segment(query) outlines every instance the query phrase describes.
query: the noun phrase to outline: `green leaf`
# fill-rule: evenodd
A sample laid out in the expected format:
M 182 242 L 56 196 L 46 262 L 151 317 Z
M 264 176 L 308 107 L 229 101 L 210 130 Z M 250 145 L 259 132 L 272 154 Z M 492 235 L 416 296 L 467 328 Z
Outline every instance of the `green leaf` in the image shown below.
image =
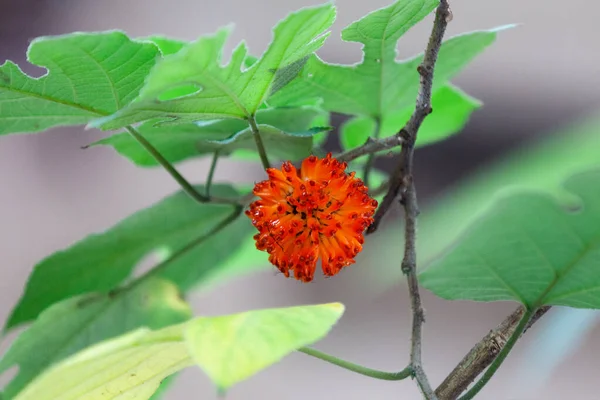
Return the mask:
M 227 139 L 247 129 L 249 124 L 240 120 L 229 119 L 200 123 L 192 123 L 177 125 L 166 124 L 156 126 L 155 121 L 146 122 L 139 127 L 140 132 L 166 159 L 172 163 L 183 161 L 190 158 L 209 154 L 221 146 L 210 141 Z M 305 156 L 310 151 L 312 143 L 310 137 L 296 137 L 292 135 L 283 135 L 282 131 L 293 133 L 307 131 L 314 127 L 328 125 L 320 123 L 327 121 L 327 114 L 315 107 L 304 106 L 292 108 L 272 108 L 259 110 L 256 115 L 257 122 L 277 128 L 274 134 L 272 127 L 263 137 L 269 153 L 284 159 L 296 159 Z M 155 159 L 134 139 L 127 133 L 119 133 L 92 144 L 113 146 L 118 153 L 124 156 L 139 166 L 149 167 L 158 165 Z M 230 153 L 235 148 L 224 149 Z
M 163 271 L 160 276 L 175 282 L 182 291 L 186 292 L 208 283 L 216 275 L 220 275 L 221 270 L 228 271 L 230 258 L 235 256 L 244 242 L 254 234 L 256 229 L 252 226 L 251 221 L 244 215 L 242 215 L 232 223 L 217 234 L 207 239 L 203 243 L 179 258 Z M 238 274 L 250 272 L 254 269 L 252 265 L 248 265 L 239 269 Z
M 370 117 L 359 116 L 358 117 L 352 118 L 343 123 L 340 129 L 340 141 L 343 149 L 351 149 L 363 145 L 369 137 L 374 137 L 377 127 L 376 121 Z
M 464 93 L 457 88 L 449 84 L 436 91 L 432 98 L 432 108 L 434 112 L 428 116 L 420 127 L 416 147 L 428 145 L 442 140 L 463 128 L 473 111 L 481 106 L 480 102 Z M 341 128 L 341 143 L 343 148 L 347 150 L 363 145 L 369 137 L 377 136 L 375 119 L 363 116 L 358 116 L 347 121 Z M 403 127 L 408 121 L 414 110 L 414 105 L 387 118 L 379 133 L 388 136 L 397 132 L 398 127 Z M 399 151 L 398 147 L 392 151 Z
M 436 0 L 400 0 L 385 8 L 376 11 L 351 24 L 342 31 L 342 40 L 363 44 L 364 57 L 360 64 L 349 66 L 329 64 L 314 56 L 310 58 L 299 77 L 270 100 L 271 105 L 283 104 L 292 105 L 310 98 L 323 98 L 322 107 L 328 111 L 360 116 L 362 122 L 366 118 L 380 122 L 381 128 L 380 137 L 394 134 L 403 126 L 413 109 L 419 86 L 417 67 L 422 62 L 422 55 L 403 61 L 397 61 L 396 44 L 403 34 L 432 11 L 440 2 Z M 429 129 L 425 129 L 418 134 L 422 144 L 431 143 L 455 132 L 452 128 L 462 127 L 473 108 L 473 100 L 448 86 L 448 81 L 476 56 L 496 39 L 497 30 L 475 32 L 451 38 L 442 45 L 436 66 L 433 93 L 436 101 L 432 102 L 435 115 L 453 115 L 443 110 L 454 101 L 460 101 L 460 115 L 452 119 L 452 126 L 440 131 L 443 121 L 431 122 Z M 348 139 L 353 143 L 363 143 L 366 138 L 362 132 L 357 138 Z M 438 95 L 439 90 L 445 91 Z
M 160 384 L 154 393 L 150 398 L 149 396 L 149 400 L 158 400 L 163 399 L 164 396 L 171 388 L 177 377 L 177 374 L 173 374 L 166 378 L 161 381 Z
M 292 351 L 322 339 L 342 315 L 344 307 L 338 303 L 321 305 L 293 307 L 281 309 L 258 310 L 239 314 L 218 317 L 200 318 L 190 323 L 186 333 L 186 339 L 193 358 L 220 389 L 224 390 L 277 362 Z
M 469 119 L 472 112 L 481 107 L 481 102 L 463 92 L 459 89 L 451 85 L 447 85 L 438 89 L 432 96 L 432 105 L 433 113 L 428 116 L 424 121 L 419 130 L 416 144 L 416 148 L 432 144 L 440 141 L 463 129 Z M 412 108 L 406 109 L 402 112 L 392 115 L 386 119 L 382 128 L 382 132 L 384 136 L 390 136 L 395 133 L 408 122 L 414 110 L 414 105 Z M 394 151 L 401 151 L 397 147 Z
M 137 97 L 146 77 L 159 55 L 157 47 L 151 43 L 143 43 L 132 41 L 123 32 L 106 32 L 102 33 L 76 33 L 62 36 L 37 38 L 31 44 L 28 51 L 28 62 L 47 69 L 48 73 L 40 78 L 33 78 L 24 74 L 17 65 L 9 61 L 0 66 L 0 134 L 24 132 L 36 132 L 58 126 L 85 124 L 98 117 L 112 114 Z
M 558 305 L 583 308 L 600 308 L 600 204 L 600 170 L 572 177 L 566 184 L 566 188 L 581 199 L 580 209 L 568 212 L 558 204 L 555 199 L 539 194 L 523 194 L 505 198 L 488 211 L 485 216 L 468 231 L 448 254 L 420 275 L 421 284 L 443 298 L 483 301 L 516 300 L 532 309 L 545 305 Z
M 153 251 L 160 250 L 164 253 L 174 252 L 207 232 L 233 212 L 232 205 L 198 204 L 181 191 L 150 207 L 131 215 L 103 233 L 92 234 L 68 248 L 53 254 L 36 265 L 25 288 L 25 292 L 9 318 L 5 330 L 38 317 L 41 311 L 56 302 L 73 296 L 90 292 L 100 292 L 112 290 L 129 277 L 138 262 Z M 220 263 L 228 258 L 234 248 L 253 231 L 243 215 L 238 221 L 176 260 L 163 270 L 161 276 L 173 281 L 183 290 L 199 283 L 203 275 L 212 268 L 219 268 Z M 224 197 L 234 197 L 238 194 L 229 186 L 214 185 L 212 189 L 215 196 Z
M 269 366 L 300 347 L 313 343 L 326 335 L 342 314 L 343 306 L 338 303 L 252 311 L 235 315 L 214 317 L 203 317 L 156 331 L 140 329 L 115 339 L 109 340 L 82 351 L 54 366 L 38 378 L 17 396 L 16 400 L 53 400 L 84 399 L 88 400 L 129 399 L 147 400 L 152 395 L 163 379 L 197 361 L 221 389 L 230 386 Z
M 98 294 L 91 294 L 69 299 L 56 304 L 44 311 L 32 325 L 18 337 L 12 346 L 0 361 L 0 373 L 15 365 L 19 366 L 19 373 L 5 388 L 4 394 L 7 399 L 12 398 L 18 393 L 31 381 L 50 366 L 100 341 L 118 336 L 132 330 L 145 326 L 156 329 L 185 321 L 191 317 L 191 311 L 188 305 L 181 300 L 177 287 L 168 281 L 155 279 L 148 281 L 132 290 L 108 295 Z
M 262 104 L 273 94 L 295 77 L 306 61 L 307 57 L 321 47 L 328 34 L 324 32 L 330 27 L 335 18 L 335 8 L 331 3 L 322 6 L 306 8 L 291 14 L 275 27 L 273 41 L 260 59 L 246 70 L 241 69 L 248 53 L 245 44 L 241 43 L 235 49 L 228 64 L 223 67 L 221 57 L 224 44 L 230 32 L 229 28 L 222 29 L 212 36 L 205 36 L 173 55 L 166 57 L 152 70 L 138 99 L 128 107 L 113 116 L 96 121 L 91 125 L 105 129 L 114 129 L 135 123 L 152 119 L 164 119 L 181 123 L 200 120 L 224 118 L 248 119 L 253 116 Z
M 163 56 L 174 54 L 178 52 L 188 44 L 188 42 L 181 40 L 166 37 L 157 35 L 155 36 L 151 36 L 146 38 L 138 39 L 138 41 L 148 41 L 156 45 L 160 51 Z
M 463 232 L 478 219 L 482 211 L 489 208 L 495 196 L 507 191 L 518 190 L 537 190 L 553 194 L 566 207 L 575 207 L 579 202 L 576 196 L 564 189 L 563 183 L 575 173 L 600 167 L 600 142 L 598 138 L 600 134 L 600 119 L 592 118 L 562 129 L 535 142 L 518 149 L 499 161 L 483 168 L 466 181 L 425 209 L 420 216 L 418 253 L 426 265 L 447 248 L 457 235 Z
M 217 269 L 212 269 L 207 275 L 203 277 L 202 284 L 202 288 L 209 288 L 223 281 L 252 272 L 269 270 L 274 272 L 278 270 L 268 261 L 269 253 L 257 250 L 255 241 L 251 234 L 244 238 L 243 243 L 237 247 L 234 253 Z
M 453 243 L 457 236 L 462 235 L 468 227 L 472 225 L 499 195 L 511 190 L 536 190 L 551 194 L 557 198 L 564 207 L 576 207 L 580 201 L 577 197 L 564 189 L 563 183 L 575 173 L 600 167 L 600 140 L 600 119 L 597 112 L 592 117 L 561 128 L 519 148 L 503 158 L 484 167 L 437 199 L 434 203 L 422 206 L 419 222 L 419 237 L 417 243 L 417 253 L 420 259 L 419 268 L 425 268 Z M 380 273 L 370 274 L 369 278 L 374 280 L 373 285 L 384 290 L 403 278 L 401 272 L 395 263 L 383 263 L 380 267 Z M 381 235 L 382 249 L 389 249 L 396 243 L 403 240 L 400 232 L 394 233 L 390 230 L 387 235 Z
M 154 332 L 146 328 L 142 328 L 120 337 L 103 342 L 82 351 L 52 367 L 35 380 L 18 395 L 14 400 L 73 400 L 77 399 L 96 400 L 148 399 L 153 395 L 163 379 L 180 370 L 193 364 L 182 338 L 183 324 L 170 327 Z

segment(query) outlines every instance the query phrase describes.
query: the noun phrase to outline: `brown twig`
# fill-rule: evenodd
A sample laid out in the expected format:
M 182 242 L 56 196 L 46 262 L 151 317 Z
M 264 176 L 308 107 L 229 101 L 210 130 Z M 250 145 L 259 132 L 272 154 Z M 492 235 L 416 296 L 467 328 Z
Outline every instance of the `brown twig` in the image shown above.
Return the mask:
M 439 386 L 435 392 L 439 400 L 455 400 L 494 360 L 514 331 L 522 317 L 524 313 L 524 308 L 520 307 L 511 314 L 499 325 L 478 342 L 460 362 Z M 539 309 L 528 323 L 526 330 L 548 311 L 551 308 L 547 306 Z
M 416 101 L 415 111 L 405 126 L 396 136 L 398 141 L 403 141 L 398 165 L 390 180 L 390 187 L 375 216 L 375 221 L 369 228 L 368 233 L 373 232 L 396 197 L 401 193 L 401 203 L 404 209 L 405 225 L 405 241 L 404 256 L 401 266 L 403 272 L 406 276 L 409 290 L 412 314 L 412 326 L 410 364 L 415 378 L 426 400 L 438 400 L 422 367 L 421 354 L 422 326 L 424 322 L 424 313 L 421 301 L 416 273 L 416 222 L 418 214 L 417 196 L 413 178 L 413 164 L 414 148 L 419 128 L 426 117 L 432 112 L 431 105 L 431 99 L 435 65 L 444 34 L 451 15 L 447 0 L 440 0 L 436 13 L 431 35 L 421 63 L 417 69 L 420 76 L 420 86 Z
M 390 180 L 391 184 L 389 189 L 375 215 L 373 223 L 366 232 L 371 233 L 376 230 L 383 217 L 402 190 L 407 191 L 412 181 L 412 159 L 414 146 L 419 128 L 426 117 L 432 112 L 431 99 L 435 65 L 447 25 L 451 18 L 450 8 L 447 0 L 440 0 L 440 4 L 437 9 L 434 23 L 430 38 L 421 63 L 417 69 L 420 76 L 420 86 L 416 101 L 415 110 L 406 125 L 396 135 L 397 140 L 403 142 L 399 162 Z
M 336 157 L 341 162 L 350 162 L 364 155 L 372 154 L 378 152 L 385 150 L 388 150 L 401 145 L 403 141 L 402 137 L 398 135 L 394 135 L 383 139 L 375 139 L 369 138 L 365 144 L 348 151 Z

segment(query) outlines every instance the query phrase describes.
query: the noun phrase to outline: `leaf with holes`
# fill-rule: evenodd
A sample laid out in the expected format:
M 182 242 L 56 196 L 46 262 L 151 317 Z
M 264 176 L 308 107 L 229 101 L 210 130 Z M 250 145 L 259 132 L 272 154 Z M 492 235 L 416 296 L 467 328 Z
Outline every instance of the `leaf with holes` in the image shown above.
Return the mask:
M 545 305 L 558 305 L 583 308 L 600 308 L 600 190 L 600 170 L 571 177 L 565 187 L 580 199 L 579 209 L 566 211 L 554 198 L 540 194 L 524 194 L 511 196 L 500 201 L 477 222 L 442 259 L 420 274 L 421 284 L 443 298 L 483 301 L 516 300 L 531 308 L 536 308 Z
M 47 69 L 48 73 L 40 78 L 33 78 L 24 74 L 17 65 L 8 60 L 0 68 L 0 135 L 4 134 L 24 132 L 36 132 L 58 126 L 85 124 L 96 118 L 113 114 L 136 97 L 144 83 L 144 80 L 160 54 L 155 44 L 131 41 L 123 32 L 105 32 L 103 33 L 76 33 L 62 36 L 37 38 L 31 44 L 28 51 L 28 60 L 33 64 Z
M 40 312 L 54 303 L 76 295 L 92 292 L 108 291 L 116 287 L 131 275 L 134 268 L 144 256 L 149 255 L 152 251 L 161 250 L 163 254 L 171 254 L 208 232 L 233 212 L 232 205 L 198 204 L 181 191 L 126 218 L 105 232 L 91 235 L 63 250 L 56 252 L 36 265 L 26 285 L 25 292 L 9 318 L 5 330 L 36 318 Z M 161 272 L 161 276 L 177 284 L 182 291 L 198 284 L 211 269 L 218 269 L 252 231 L 252 227 L 245 217 L 241 217 L 218 234 L 212 236 L 195 248 L 171 263 Z M 212 188 L 214 196 L 233 198 L 239 196 L 231 186 L 217 185 Z
M 91 125 L 105 129 L 116 129 L 135 123 L 153 119 L 162 119 L 177 123 L 224 118 L 247 119 L 253 116 L 265 101 L 295 77 L 306 61 L 309 55 L 321 47 L 328 35 L 326 31 L 335 19 L 335 8 L 331 3 L 322 6 L 306 8 L 291 14 L 275 27 L 273 40 L 262 57 L 248 68 L 242 68 L 247 57 L 246 45 L 242 43 L 236 47 L 228 64 L 223 67 L 221 59 L 224 44 L 230 32 L 229 28 L 221 29 L 215 35 L 203 37 L 174 54 L 166 57 L 152 70 L 138 99 L 115 115 L 95 121 Z
M 413 109 L 419 86 L 417 67 L 422 62 L 422 55 L 403 61 L 397 61 L 396 44 L 403 34 L 426 16 L 439 4 L 439 0 L 400 0 L 385 8 L 376 11 L 351 24 L 342 31 L 342 40 L 362 43 L 364 55 L 361 64 L 346 66 L 327 63 L 315 55 L 310 58 L 297 79 L 269 100 L 272 105 L 282 104 L 291 105 L 298 101 L 305 102 L 307 98 L 323 98 L 322 107 L 329 111 L 358 116 L 364 124 L 370 125 L 371 130 L 359 132 L 359 136 L 341 139 L 343 144 L 363 144 L 367 135 L 386 137 L 396 133 L 405 124 Z M 442 139 L 462 128 L 473 110 L 479 105 L 476 101 L 448 84 L 449 80 L 496 39 L 497 30 L 475 32 L 451 38 L 442 45 L 436 67 L 432 103 L 433 113 L 428 119 L 435 120 L 425 124 L 419 135 L 420 145 L 429 144 Z M 350 130 L 342 130 L 342 136 L 348 135 Z M 372 121 L 366 124 L 365 119 Z
M 5 399 L 11 399 L 36 377 L 52 365 L 98 342 L 121 335 L 129 331 L 146 326 L 152 329 L 157 329 L 185 321 L 191 317 L 191 311 L 188 305 L 181 300 L 177 287 L 168 281 L 156 279 L 147 282 L 129 291 L 123 291 L 108 295 L 102 294 L 90 294 L 66 300 L 56 304 L 44 311 L 34 323 L 24 332 L 17 339 L 0 361 L 0 373 L 15 365 L 19 366 L 19 373 L 4 389 Z
M 225 140 L 247 129 L 249 125 L 242 120 L 228 119 L 197 123 L 192 123 L 177 125 L 156 125 L 154 121 L 146 122 L 139 127 L 140 132 L 166 159 L 172 163 L 183 161 L 191 158 L 213 153 L 216 149 L 224 146 L 211 141 Z M 256 115 L 257 123 L 269 125 L 268 132 L 263 132 L 265 144 L 269 154 L 282 159 L 297 159 L 306 156 L 312 148 L 312 137 L 316 128 L 327 121 L 327 114 L 318 108 L 310 106 L 289 108 L 271 108 L 259 110 Z M 159 165 L 153 157 L 133 138 L 127 133 L 119 133 L 92 144 L 113 146 L 115 150 L 139 166 L 151 167 Z M 244 147 L 240 146 L 233 147 L 229 146 L 228 153 Z M 259 156 L 254 152 L 250 152 L 255 158 Z M 305 135 L 293 134 L 304 131 Z
M 251 311 L 233 315 L 197 318 L 181 324 L 155 331 L 140 329 L 120 337 L 103 342 L 80 352 L 60 362 L 36 379 L 19 394 L 15 400 L 40 400 L 83 399 L 90 400 L 133 399 L 146 400 L 151 397 L 163 379 L 182 369 L 197 363 L 221 389 L 227 388 L 269 366 L 300 347 L 314 343 L 327 334 L 343 313 L 344 307 L 338 303 Z

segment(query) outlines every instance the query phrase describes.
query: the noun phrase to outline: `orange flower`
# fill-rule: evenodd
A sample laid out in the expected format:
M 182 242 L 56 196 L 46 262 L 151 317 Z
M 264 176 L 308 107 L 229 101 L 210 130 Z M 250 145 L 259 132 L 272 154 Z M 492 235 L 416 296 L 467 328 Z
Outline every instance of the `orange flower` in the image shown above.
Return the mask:
M 368 195 L 368 190 L 362 181 L 354 176 L 354 172 L 348 174 L 344 171 L 348 165 L 331 157 L 331 153 L 321 160 L 312 155 L 304 160 L 299 171 L 289 162 L 284 162 L 281 170 L 274 168 L 267 169 L 269 179 L 256 184 L 253 193 L 261 199 L 252 203 L 246 212 L 259 232 L 254 237 L 258 250 L 265 250 L 270 254 L 269 261 L 277 267 L 287 278 L 291 270 L 296 279 L 309 283 L 313 279 L 318 259 L 321 258 L 323 273 L 327 276 L 333 276 L 343 268 L 355 262 L 354 258 L 362 249 L 364 231 L 372 222 L 377 202 Z

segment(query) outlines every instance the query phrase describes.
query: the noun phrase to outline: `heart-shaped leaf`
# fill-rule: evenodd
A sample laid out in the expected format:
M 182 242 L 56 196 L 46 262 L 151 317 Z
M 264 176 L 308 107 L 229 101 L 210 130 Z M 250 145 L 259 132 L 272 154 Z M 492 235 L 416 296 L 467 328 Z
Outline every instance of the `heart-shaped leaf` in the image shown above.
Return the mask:
M 482 301 L 515 300 L 533 309 L 545 305 L 559 305 L 584 308 L 600 308 L 600 170 L 574 176 L 567 183 L 565 188 L 580 198 L 580 209 L 567 211 L 553 198 L 540 194 L 526 194 L 510 196 L 495 204 L 460 240 L 442 259 L 420 274 L 421 284 L 443 298 Z

